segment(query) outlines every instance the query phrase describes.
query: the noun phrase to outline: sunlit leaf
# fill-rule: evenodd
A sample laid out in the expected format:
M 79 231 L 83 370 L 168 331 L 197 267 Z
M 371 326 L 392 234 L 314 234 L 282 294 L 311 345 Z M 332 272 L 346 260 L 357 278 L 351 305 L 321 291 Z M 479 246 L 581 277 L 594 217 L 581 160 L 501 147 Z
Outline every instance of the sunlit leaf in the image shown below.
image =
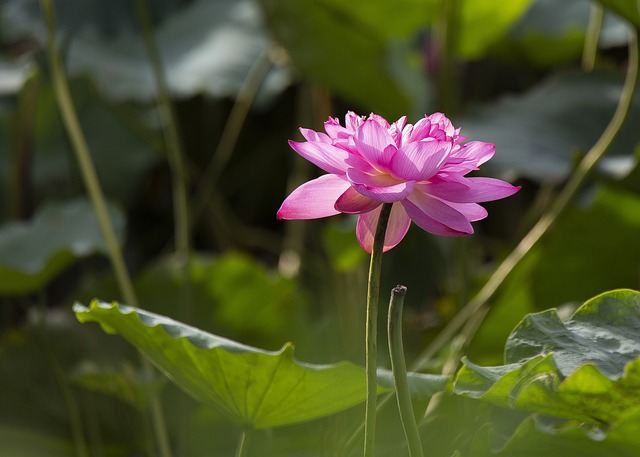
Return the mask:
M 79 321 L 98 321 L 107 332 L 118 333 L 136 346 L 177 384 L 197 399 L 221 412 L 237 423 L 258 428 L 265 428 L 301 422 L 333 413 L 355 405 L 364 400 L 365 380 L 363 368 L 346 362 L 330 365 L 313 365 L 300 362 L 293 358 L 293 346 L 285 345 L 279 352 L 268 352 L 247 346 L 210 334 L 161 316 L 121 305 L 93 302 L 89 308 L 77 304 L 75 308 Z
M 566 322 L 561 321 L 554 310 L 527 316 L 508 338 L 505 353 L 505 366 L 482 367 L 467 361 L 456 377 L 455 393 L 485 400 L 495 404 L 567 419 L 574 419 L 600 424 L 613 423 L 628 415 L 638 411 L 637 399 L 640 393 L 640 291 L 619 290 L 600 295 L 587 302 Z
M 473 456 L 510 457 L 536 457 L 543 455 L 550 457 L 565 457 L 569 455 L 585 457 L 600 457 L 606 455 L 614 455 L 622 457 L 636 457 L 640 451 L 640 435 L 637 431 L 640 427 L 640 413 L 636 412 L 605 430 L 594 427 L 590 429 L 579 423 L 562 421 L 557 423 L 546 421 L 537 416 L 531 415 L 519 425 L 513 434 L 506 437 L 506 441 L 493 430 L 488 431 L 490 437 L 499 442 L 488 448 L 477 443 L 473 450 Z
M 30 222 L 13 222 L 0 227 L 0 293 L 9 294 L 20 294 L 32 292 L 42 288 L 53 278 L 76 260 L 100 252 L 106 252 L 106 247 L 92 206 L 84 198 L 61 204 L 51 204 L 42 207 Z M 116 208 L 111 208 L 111 216 L 117 230 L 121 234 L 125 223 L 122 215 Z

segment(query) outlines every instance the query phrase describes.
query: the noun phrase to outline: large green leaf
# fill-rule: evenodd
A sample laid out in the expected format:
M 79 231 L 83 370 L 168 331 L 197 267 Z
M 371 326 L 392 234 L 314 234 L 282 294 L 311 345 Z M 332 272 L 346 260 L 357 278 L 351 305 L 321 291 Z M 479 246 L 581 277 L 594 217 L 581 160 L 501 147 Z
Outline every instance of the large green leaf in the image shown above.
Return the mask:
M 467 361 L 457 376 L 454 387 L 456 393 L 485 400 L 503 406 L 564 418 L 599 423 L 613 423 L 628 415 L 638 411 L 640 394 L 640 298 L 640 291 L 618 290 L 592 298 L 576 311 L 571 319 L 563 322 L 554 310 L 527 316 L 508 338 L 505 353 L 505 366 L 481 367 Z
M 582 424 L 572 422 L 556 424 L 545 423 L 535 416 L 530 416 L 520 424 L 514 433 L 508 437 L 506 442 L 481 451 L 477 445 L 474 451 L 474 456 L 501 457 L 538 457 L 542 455 L 549 457 L 564 457 L 568 456 L 593 457 L 600 457 L 606 455 L 614 455 L 618 457 L 636 457 L 640 452 L 640 414 L 636 412 L 613 425 L 605 434 L 597 428 L 590 430 Z
M 260 429 L 297 423 L 328 415 L 361 403 L 365 395 L 365 376 L 362 368 L 347 362 L 330 365 L 313 365 L 294 360 L 292 345 L 287 344 L 279 352 L 270 352 L 243 345 L 205 332 L 162 316 L 126 306 L 95 301 L 88 307 L 77 304 L 74 311 L 81 322 L 98 321 L 105 331 L 119 334 L 137 347 L 178 385 L 200 401 L 214 408 L 239 424 Z M 419 376 L 414 382 L 422 391 L 443 388 L 445 378 Z M 388 389 L 380 385 L 380 393 Z
M 43 206 L 30 222 L 15 222 L 4 225 L 0 230 L 0 293 L 9 294 L 20 294 L 34 292 L 43 287 L 54 277 L 79 258 L 99 252 L 106 252 L 106 247 L 92 206 L 85 199 L 78 199 L 62 204 L 51 204 Z M 114 206 L 111 210 L 111 216 L 120 235 L 124 225 L 123 215 Z

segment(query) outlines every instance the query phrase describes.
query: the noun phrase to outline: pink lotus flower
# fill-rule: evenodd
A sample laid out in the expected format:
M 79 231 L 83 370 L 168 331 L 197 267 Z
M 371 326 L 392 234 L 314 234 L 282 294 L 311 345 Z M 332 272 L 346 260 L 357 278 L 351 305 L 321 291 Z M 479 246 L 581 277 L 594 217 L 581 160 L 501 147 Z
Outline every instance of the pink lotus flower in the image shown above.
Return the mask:
M 384 244 L 384 252 L 394 247 L 405 237 L 412 221 L 425 231 L 441 236 L 466 236 L 474 232 L 471 222 L 485 218 L 488 212 L 477 203 L 505 198 L 517 192 L 519 188 L 498 179 L 464 176 L 491 158 L 496 150 L 493 144 L 476 141 L 461 144 L 465 139 L 442 113 L 436 113 L 419 120 L 415 125 L 407 124 L 404 116 L 391 125 L 379 115 L 372 114 L 367 118 L 348 111 L 343 128 L 335 117 L 324 123 L 326 133 L 300 128 L 306 142 L 289 141 L 290 146 L 299 154 L 328 173 L 301 185 L 288 196 L 277 213 L 278 219 L 315 219 L 342 213 L 359 214 L 356 231 L 357 239 L 364 250 L 370 254 L 382 203 L 393 203 Z

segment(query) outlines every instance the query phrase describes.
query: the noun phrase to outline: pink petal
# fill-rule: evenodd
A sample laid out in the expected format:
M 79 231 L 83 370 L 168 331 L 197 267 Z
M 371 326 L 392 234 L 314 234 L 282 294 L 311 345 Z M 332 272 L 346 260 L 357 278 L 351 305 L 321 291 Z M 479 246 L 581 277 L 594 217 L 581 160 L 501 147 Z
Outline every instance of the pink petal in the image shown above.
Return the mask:
M 335 203 L 335 209 L 340 212 L 350 214 L 359 214 L 368 212 L 378 207 L 381 203 L 378 201 L 366 197 L 357 191 L 353 187 L 349 187 L 337 200 Z
M 387 130 L 374 120 L 369 119 L 358 129 L 354 138 L 356 146 L 360 155 L 368 161 L 372 165 L 382 171 L 386 170 L 389 162 L 396 151 L 395 142 Z
M 348 168 L 346 174 L 347 179 L 354 184 L 360 184 L 369 187 L 385 187 L 398 184 L 400 181 L 387 174 L 380 173 L 375 170 L 369 171 L 371 168 L 363 170 L 362 168 L 358 167 Z M 358 156 L 353 156 L 349 160 L 350 163 L 356 163 L 354 159 Z
M 389 203 L 396 202 L 405 199 L 413 190 L 415 182 L 413 181 L 407 181 L 395 185 L 384 187 L 370 187 L 360 184 L 353 184 L 354 189 L 363 195 L 378 202 Z
M 476 203 L 457 203 L 447 202 L 447 205 L 458 211 L 466 217 L 468 221 L 473 222 L 484 219 L 489 215 L 485 208 Z
M 431 137 L 432 124 L 429 118 L 425 117 L 416 122 L 407 139 L 408 142 L 417 142 L 424 139 Z M 444 140 L 446 136 L 442 135 L 438 140 Z
M 410 218 L 421 228 L 433 234 L 445 236 L 465 236 L 473 233 L 473 228 L 465 215 L 438 199 L 418 191 L 411 194 L 407 199 L 402 202 Z
M 278 219 L 298 220 L 303 219 L 313 219 L 331 216 L 340 213 L 335 208 L 335 204 L 337 200 L 350 186 L 349 182 L 335 175 L 327 174 L 303 184 L 293 191 L 285 200 L 277 213 Z
M 348 166 L 344 163 L 350 154 L 346 151 L 327 143 L 311 141 L 312 142 L 296 142 L 289 139 L 289 144 L 297 153 L 323 170 L 333 174 L 344 175 Z
M 427 184 L 423 189 L 428 193 L 444 200 L 452 202 L 465 203 L 471 203 L 491 201 L 508 197 L 516 193 L 520 188 L 498 179 L 481 177 L 475 177 L 471 178 L 461 178 L 459 182 L 448 181 L 432 184 Z
M 390 164 L 390 169 L 393 175 L 401 179 L 419 181 L 423 181 L 428 179 L 437 173 L 449 155 L 451 148 L 451 143 L 447 141 L 424 141 L 420 142 L 412 142 L 405 145 L 393 157 Z
M 331 143 L 331 138 L 327 134 L 320 132 L 316 132 L 310 129 L 300 128 L 299 130 L 302 135 L 307 141 L 316 142 Z
M 405 236 L 410 226 L 411 221 L 404 208 L 401 204 L 393 204 L 385 236 L 383 251 L 384 253 L 396 246 Z M 381 207 L 372 211 L 359 215 L 356 230 L 356 235 L 360 245 L 367 253 L 371 254 L 373 247 L 373 243 Z
M 455 157 L 464 157 L 470 166 L 469 170 L 475 169 L 490 159 L 495 154 L 495 145 L 489 143 L 478 141 L 473 141 L 463 145 L 462 145 L 460 149 L 456 151 Z

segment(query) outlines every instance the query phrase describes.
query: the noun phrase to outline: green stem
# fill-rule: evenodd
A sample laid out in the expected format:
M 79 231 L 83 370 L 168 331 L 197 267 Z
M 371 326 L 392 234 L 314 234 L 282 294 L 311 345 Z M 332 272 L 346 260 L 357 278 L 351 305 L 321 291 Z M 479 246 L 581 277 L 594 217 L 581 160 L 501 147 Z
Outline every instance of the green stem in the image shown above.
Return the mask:
M 47 50 L 50 63 L 53 82 L 56 97 L 63 121 L 72 144 L 74 153 L 79 164 L 84 183 L 97 216 L 100 227 L 107 246 L 108 254 L 116 275 L 120 288 L 127 303 L 132 306 L 138 306 L 131 279 L 128 273 L 107 208 L 106 200 L 102 191 L 93 162 L 74 107 L 61 59 L 56 47 L 55 32 L 55 19 L 51 0 L 41 0 L 42 11 L 47 25 Z
M 370 457 L 374 456 L 377 400 L 377 326 L 379 291 L 383 249 L 387 226 L 391 210 L 392 204 L 387 203 L 382 205 L 375 234 L 371 257 L 368 282 L 366 320 L 366 392 L 364 443 L 364 457 Z
M 82 177 L 98 220 L 107 248 L 108 255 L 122 293 L 126 302 L 131 306 L 138 307 L 138 301 L 109 215 L 106 202 L 89 149 L 77 116 L 60 56 L 56 47 L 55 32 L 55 19 L 51 0 L 41 0 L 41 6 L 46 23 L 47 37 L 47 52 L 50 61 L 54 90 L 63 121 L 72 144 L 74 153 L 79 164 Z M 162 415 L 158 397 L 153 395 L 151 399 L 151 412 L 161 457 L 170 457 L 171 453 L 168 443 L 168 436 Z M 151 370 L 149 362 L 141 356 L 144 369 Z
M 419 370 L 453 338 L 469 319 L 475 316 L 495 294 L 499 287 L 518 264 L 547 231 L 560 214 L 564 211 L 596 164 L 608 149 L 620 131 L 629 113 L 638 80 L 638 51 L 637 34 L 633 33 L 630 39 L 629 50 L 629 59 L 626 77 L 615 113 L 599 139 L 581 161 L 556 200 L 510 254 L 505 258 L 482 288 L 469 302 L 449 323 L 430 345 L 417 359 L 411 369 Z
M 406 365 L 403 347 L 402 330 L 402 317 L 404 298 L 406 294 L 407 288 L 399 285 L 392 290 L 388 313 L 388 338 L 390 358 L 398 408 L 408 447 L 410 457 L 423 457 L 423 450 L 416 420 L 413 411 L 408 381 Z
M 248 453 L 248 432 L 244 429 L 239 439 L 238 444 L 235 455 L 235 457 L 247 457 Z
M 592 1 L 589 21 L 585 37 L 581 64 L 583 71 L 590 72 L 594 69 L 598 47 L 598 43 L 604 15 L 604 7 L 600 4 Z
M 164 132 L 168 161 L 172 178 L 172 184 L 176 253 L 182 261 L 186 262 L 189 256 L 190 244 L 189 224 L 185 169 L 183 159 L 182 145 L 175 110 L 171 101 L 168 88 L 163 69 L 161 57 L 154 38 L 146 0 L 136 0 L 136 7 L 144 41 L 150 61 L 158 93 L 158 105 L 162 119 L 167 122 Z

